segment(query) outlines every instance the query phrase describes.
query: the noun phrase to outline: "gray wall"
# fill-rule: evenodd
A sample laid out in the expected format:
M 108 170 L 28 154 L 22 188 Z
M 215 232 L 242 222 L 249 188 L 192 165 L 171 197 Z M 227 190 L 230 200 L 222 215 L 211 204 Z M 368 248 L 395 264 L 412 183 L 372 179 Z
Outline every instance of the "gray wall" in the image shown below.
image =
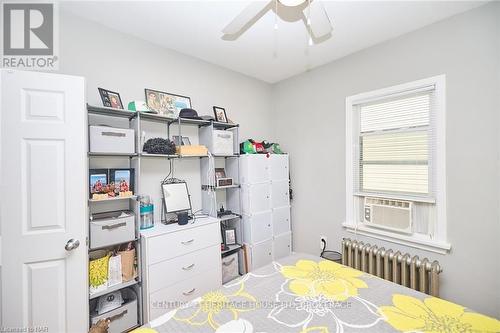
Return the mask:
M 225 108 L 229 119 L 245 125 L 240 128 L 242 137 L 268 138 L 272 132 L 269 120 L 271 104 L 271 86 L 266 83 L 180 53 L 163 48 L 131 36 L 115 31 L 103 26 L 76 16 L 62 9 L 60 17 L 60 73 L 84 76 L 87 81 L 87 99 L 90 104 L 101 105 L 97 87 L 119 92 L 124 104 L 132 100 L 145 100 L 144 88 L 150 88 L 191 97 L 193 107 L 202 115 L 208 114 L 213 115 L 212 106 L 217 105 Z
M 500 112 L 500 3 L 493 3 L 378 45 L 277 84 L 273 88 L 275 130 L 276 138 L 290 154 L 292 181 L 295 197 L 293 208 L 294 246 L 296 251 L 319 253 L 320 235 L 327 235 L 330 249 L 338 249 L 343 236 L 354 238 L 353 234 L 345 231 L 341 225 L 345 217 L 345 98 L 350 95 L 442 74 L 447 75 L 447 188 L 448 236 L 453 251 L 446 255 L 439 255 L 363 237 L 359 239 L 439 260 L 444 268 L 442 276 L 442 297 L 490 315 L 500 317 L 500 271 L 499 172 L 498 165 Z

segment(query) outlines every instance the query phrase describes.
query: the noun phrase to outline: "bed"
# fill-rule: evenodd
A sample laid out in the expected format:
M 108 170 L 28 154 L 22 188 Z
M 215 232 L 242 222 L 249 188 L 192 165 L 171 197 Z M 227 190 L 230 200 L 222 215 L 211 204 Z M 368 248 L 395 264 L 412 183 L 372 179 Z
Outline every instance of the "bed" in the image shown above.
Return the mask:
M 471 311 L 463 307 L 447 301 L 427 295 L 345 266 L 310 255 L 294 254 L 288 257 L 256 270 L 228 283 L 218 290 L 207 293 L 201 297 L 170 311 L 148 324 L 149 331 L 164 332 L 298 332 L 302 333 L 353 332 L 488 332 L 500 332 L 500 321 Z

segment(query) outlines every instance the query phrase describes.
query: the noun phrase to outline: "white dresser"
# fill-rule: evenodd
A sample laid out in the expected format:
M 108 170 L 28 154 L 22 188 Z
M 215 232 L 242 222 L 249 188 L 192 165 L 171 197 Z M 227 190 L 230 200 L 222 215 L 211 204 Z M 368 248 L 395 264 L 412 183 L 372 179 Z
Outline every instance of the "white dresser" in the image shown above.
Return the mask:
M 281 258 L 290 254 L 292 249 L 291 240 L 290 206 L 289 193 L 289 166 L 288 155 L 272 154 L 268 156 L 264 154 L 257 154 L 253 155 L 241 155 L 240 161 L 241 207 L 243 223 L 243 239 L 249 250 L 249 269 L 252 270 L 269 263 L 273 260 Z
M 166 225 L 160 224 L 151 229 L 141 231 L 142 256 L 144 321 L 148 322 L 179 306 L 178 302 L 187 302 L 202 295 L 206 292 L 220 287 L 222 283 L 221 270 L 221 251 L 220 247 L 221 239 L 219 219 L 211 217 L 197 218 L 195 222 L 183 226 L 176 224 Z

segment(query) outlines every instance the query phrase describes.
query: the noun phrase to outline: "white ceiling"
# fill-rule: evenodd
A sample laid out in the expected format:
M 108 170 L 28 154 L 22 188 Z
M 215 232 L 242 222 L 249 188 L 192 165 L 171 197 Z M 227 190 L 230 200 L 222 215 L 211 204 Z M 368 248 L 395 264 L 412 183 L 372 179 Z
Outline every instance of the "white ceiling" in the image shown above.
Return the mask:
M 63 2 L 62 9 L 117 30 L 160 45 L 271 83 L 279 81 L 368 47 L 481 5 L 486 2 L 480 1 L 403 1 L 391 2 L 369 1 L 322 1 L 331 19 L 334 29 L 332 38 L 308 48 L 308 34 L 302 21 L 288 22 L 279 19 L 279 29 L 274 33 L 275 12 L 269 11 L 235 41 L 223 40 L 221 31 L 250 1 L 87 1 Z

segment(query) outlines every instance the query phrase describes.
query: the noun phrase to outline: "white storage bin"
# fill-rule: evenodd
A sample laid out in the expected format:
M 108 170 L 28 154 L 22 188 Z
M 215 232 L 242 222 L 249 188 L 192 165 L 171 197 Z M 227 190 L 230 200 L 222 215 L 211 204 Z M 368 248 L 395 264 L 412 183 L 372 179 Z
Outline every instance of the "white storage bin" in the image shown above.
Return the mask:
M 97 126 L 91 125 L 89 128 L 89 134 L 90 152 L 99 153 L 116 153 L 133 154 L 135 151 L 135 139 L 134 130 L 132 129 L 117 128 L 105 126 Z
M 202 127 L 199 132 L 200 144 L 205 145 L 208 149 L 213 155 L 222 156 L 230 156 L 236 154 L 235 149 L 234 134 L 232 130 L 218 130 L 214 129 L 210 126 L 208 127 Z
M 137 297 L 134 291 L 129 288 L 120 290 L 124 301 L 123 305 L 118 308 L 102 314 L 98 316 L 96 308 L 97 298 L 91 305 L 91 321 L 92 325 L 96 323 L 100 320 L 110 318 L 111 321 L 108 329 L 108 333 L 120 333 L 128 330 L 138 324 L 138 318 Z
M 272 222 L 272 211 L 265 211 L 265 212 L 248 215 L 243 214 L 242 219 L 242 224 L 244 232 L 243 237 L 245 243 L 258 243 L 272 238 L 273 233 Z
M 282 235 L 277 236 L 274 240 L 273 247 L 274 260 L 278 260 L 279 259 L 290 255 L 292 250 L 291 237 L 291 232 L 289 232 Z
M 133 213 L 129 211 L 117 211 L 115 212 L 110 212 L 94 214 L 91 222 L 90 223 L 90 248 L 93 249 L 125 242 L 135 240 L 135 217 Z
M 239 277 L 239 272 L 238 253 L 233 253 L 235 254 L 232 254 L 222 258 L 222 282 L 223 284 L 228 282 L 238 277 Z

